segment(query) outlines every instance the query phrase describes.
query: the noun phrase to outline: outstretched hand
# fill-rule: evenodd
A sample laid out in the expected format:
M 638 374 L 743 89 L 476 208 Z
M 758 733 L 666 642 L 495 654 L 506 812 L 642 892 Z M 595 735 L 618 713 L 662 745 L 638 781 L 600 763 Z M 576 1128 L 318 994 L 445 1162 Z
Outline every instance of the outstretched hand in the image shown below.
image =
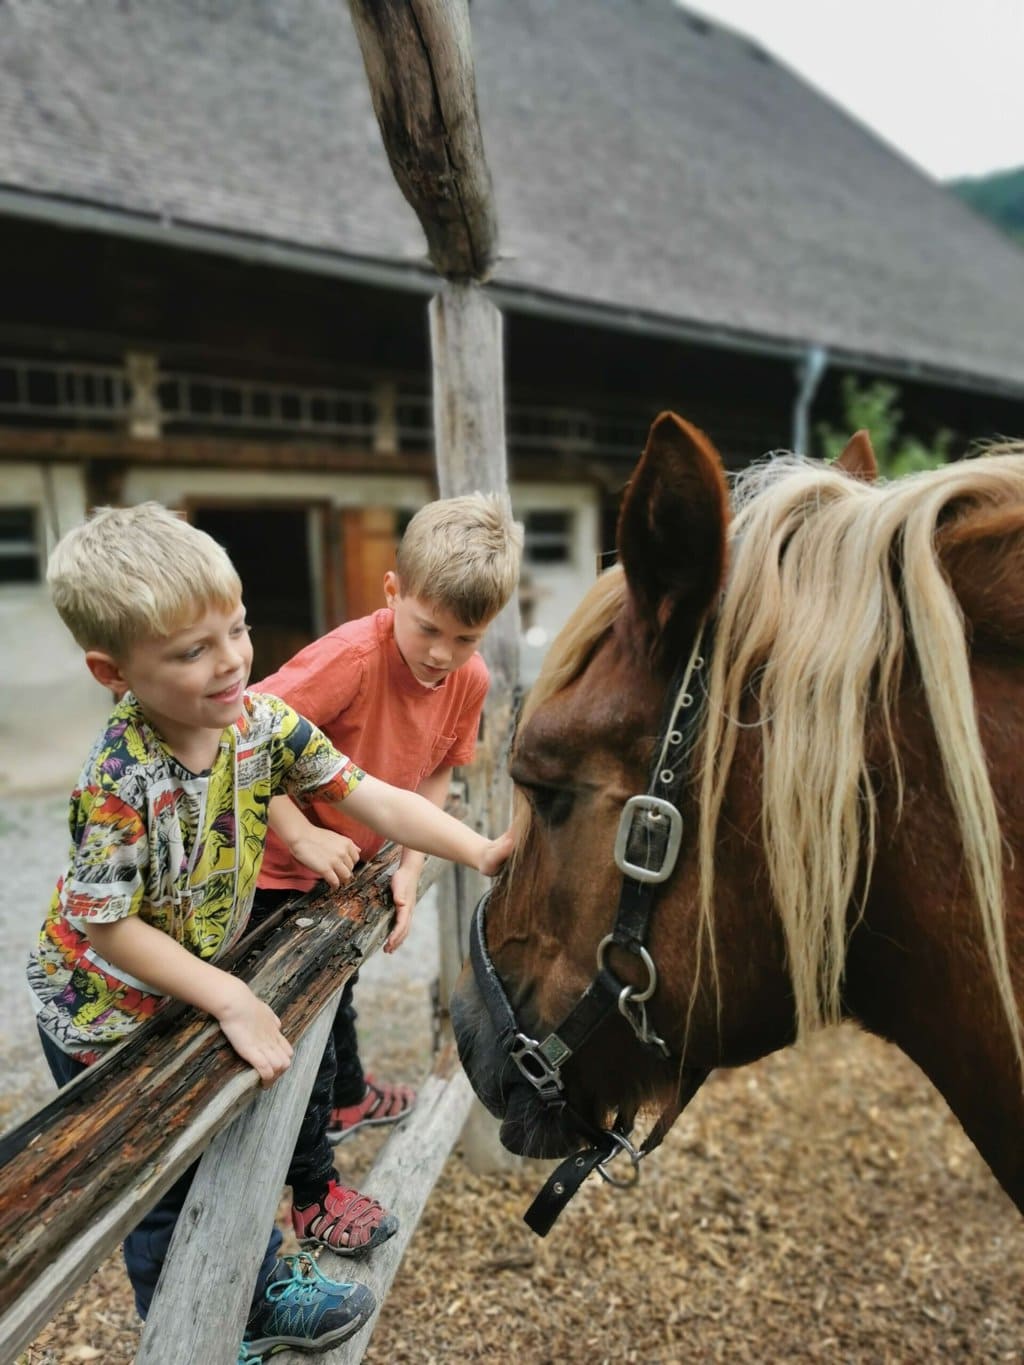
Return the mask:
M 508 828 L 499 838 L 488 841 L 477 865 L 478 869 L 484 876 L 494 877 L 510 856 L 512 851 L 514 842 L 512 829 Z

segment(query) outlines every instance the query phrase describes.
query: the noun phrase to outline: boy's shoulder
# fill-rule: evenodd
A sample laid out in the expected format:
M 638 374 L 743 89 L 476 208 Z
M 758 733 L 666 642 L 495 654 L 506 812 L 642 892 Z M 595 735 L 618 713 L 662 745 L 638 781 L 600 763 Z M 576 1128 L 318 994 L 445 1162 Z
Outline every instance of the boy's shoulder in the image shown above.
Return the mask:
M 486 692 L 490 681 L 490 673 L 486 663 L 480 653 L 476 652 L 459 668 L 450 677 L 459 679 L 467 691 L 475 692 L 479 690 Z
M 381 651 L 387 637 L 386 623 L 378 619 L 392 615 L 386 608 L 366 616 L 345 622 L 320 636 L 301 649 L 273 673 L 266 676 L 256 685 L 260 693 L 289 696 L 296 688 L 327 675 L 334 677 L 337 671 L 358 668 Z
M 73 805 L 80 801 L 83 793 L 117 796 L 127 804 L 141 807 L 147 789 L 154 777 L 154 770 L 159 758 L 152 741 L 152 735 L 132 694 L 126 694 L 114 707 L 97 737 L 83 766 L 71 798 Z

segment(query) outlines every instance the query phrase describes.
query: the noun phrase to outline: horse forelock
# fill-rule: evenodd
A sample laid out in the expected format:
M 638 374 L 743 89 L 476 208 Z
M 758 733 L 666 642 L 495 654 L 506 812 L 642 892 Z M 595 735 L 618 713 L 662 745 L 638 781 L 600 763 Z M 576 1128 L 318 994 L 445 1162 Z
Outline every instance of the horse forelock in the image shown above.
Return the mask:
M 1016 529 L 1024 529 L 1024 444 L 1003 446 L 995 454 L 892 482 L 864 483 L 828 466 L 791 457 L 752 467 L 735 480 L 730 576 L 717 620 L 701 766 L 700 837 L 702 929 L 710 945 L 714 940 L 715 836 L 739 739 L 743 697 L 756 693 L 764 775 L 762 814 L 764 851 L 786 942 L 800 1032 L 838 1018 L 850 916 L 859 885 L 866 895 L 874 858 L 877 810 L 867 759 L 868 726 L 880 725 L 900 783 L 894 709 L 908 649 L 912 647 L 939 746 L 994 974 L 1023 1067 L 1024 1051 L 1006 955 L 1000 825 L 977 726 L 962 613 L 940 562 L 936 541 L 943 518 L 994 506 L 1017 507 Z

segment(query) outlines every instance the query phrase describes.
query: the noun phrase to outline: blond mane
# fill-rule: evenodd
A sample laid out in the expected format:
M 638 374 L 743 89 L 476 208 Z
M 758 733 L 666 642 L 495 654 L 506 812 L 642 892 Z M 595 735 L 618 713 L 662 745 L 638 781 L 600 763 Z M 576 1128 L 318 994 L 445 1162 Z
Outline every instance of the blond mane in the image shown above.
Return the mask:
M 800 1035 L 838 1018 L 852 903 L 869 888 L 877 840 L 877 806 L 864 747 L 868 713 L 880 718 L 900 796 L 903 788 L 892 714 L 908 644 L 912 644 L 960 833 L 967 873 L 979 910 L 990 962 L 1022 1068 L 1021 1025 L 1007 961 L 1000 824 L 978 730 L 962 613 L 936 554 L 939 521 L 946 509 L 1014 504 L 1024 508 L 1024 445 L 1004 445 L 983 459 L 960 462 L 890 483 L 853 480 L 835 468 L 789 456 L 751 467 L 735 480 L 730 576 L 716 626 L 701 779 L 700 861 L 702 934 L 713 950 L 714 840 L 739 733 L 744 692 L 754 685 L 763 755 L 762 831 L 774 898 L 783 925 Z
M 833 467 L 787 455 L 752 467 L 734 480 L 729 582 L 717 618 L 700 765 L 700 827 L 701 943 L 708 945 L 714 970 L 715 836 L 741 728 L 743 699 L 754 688 L 763 755 L 762 831 L 774 898 L 782 922 L 800 1035 L 839 1018 L 851 905 L 869 889 L 876 848 L 878 812 L 864 745 L 868 715 L 880 718 L 900 799 L 903 778 L 893 729 L 894 707 L 908 644 L 912 646 L 935 732 L 993 973 L 1019 1059 L 1024 1068 L 1021 1024 L 1007 961 L 1000 824 L 977 726 L 962 613 L 935 552 L 938 526 L 946 509 L 1017 504 L 1024 515 L 1024 444 L 1003 444 L 985 456 L 889 483 L 856 481 Z M 622 608 L 626 582 L 618 567 L 601 575 L 554 644 L 524 709 L 523 720 L 580 673 L 592 649 Z

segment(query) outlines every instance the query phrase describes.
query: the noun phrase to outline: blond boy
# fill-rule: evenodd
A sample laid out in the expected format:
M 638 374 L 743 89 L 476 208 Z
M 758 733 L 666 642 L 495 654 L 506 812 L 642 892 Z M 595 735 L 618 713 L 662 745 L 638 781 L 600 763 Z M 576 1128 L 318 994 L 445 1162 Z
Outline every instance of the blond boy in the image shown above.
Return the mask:
M 90 754 L 70 803 L 71 854 L 28 967 L 44 1053 L 58 1083 L 64 1083 L 176 997 L 212 1014 L 237 1052 L 269 1085 L 289 1066 L 293 1050 L 274 1013 L 242 981 L 216 965 L 246 927 L 263 853 L 270 800 L 278 793 L 350 804 L 355 815 L 383 834 L 493 874 L 507 855 L 509 839 L 485 840 L 426 801 L 367 776 L 311 723 L 278 699 L 246 691 L 252 656 L 239 579 L 227 555 L 214 541 L 154 503 L 127 509 L 104 509 L 59 542 L 47 571 L 56 607 L 81 646 L 93 677 L 122 696 Z M 372 1294 L 362 1285 L 326 1280 L 308 1257 L 276 1259 L 281 1234 L 274 1229 L 258 1279 L 245 1337 L 248 1351 L 271 1353 L 285 1345 L 321 1351 L 353 1334 L 373 1310 Z M 125 1241 L 125 1257 L 140 1313 L 145 1316 L 192 1172 L 175 1185 Z
M 448 796 L 452 768 L 472 760 L 489 674 L 477 651 L 492 620 L 510 599 L 518 583 L 522 535 L 505 497 L 475 494 L 430 502 L 413 516 L 397 548 L 395 567 L 383 576 L 383 609 L 343 625 L 307 647 L 260 685 L 311 718 L 336 745 L 395 785 L 416 791 L 440 807 Z M 394 1233 L 397 1222 L 377 1201 L 334 1182 L 326 1199 L 317 1194 L 332 1168 L 331 1145 L 365 1126 L 400 1121 L 416 1099 L 412 1089 L 365 1075 L 359 1055 L 351 983 L 347 985 L 298 1140 L 288 1178 L 293 1190 L 293 1223 L 300 1239 L 316 1236 L 341 1254 L 360 1254 Z M 256 911 L 263 914 L 285 898 L 313 887 L 317 878 L 272 834 L 259 880 Z M 307 818 L 335 839 L 340 863 L 372 858 L 384 840 L 346 810 L 315 801 L 306 806 Z M 391 883 L 397 916 L 384 951 L 397 949 L 408 933 L 423 856 L 407 844 Z M 285 798 L 275 802 L 275 828 L 290 818 L 292 847 L 298 847 L 306 821 Z M 349 866 L 341 866 L 337 880 L 347 880 Z

